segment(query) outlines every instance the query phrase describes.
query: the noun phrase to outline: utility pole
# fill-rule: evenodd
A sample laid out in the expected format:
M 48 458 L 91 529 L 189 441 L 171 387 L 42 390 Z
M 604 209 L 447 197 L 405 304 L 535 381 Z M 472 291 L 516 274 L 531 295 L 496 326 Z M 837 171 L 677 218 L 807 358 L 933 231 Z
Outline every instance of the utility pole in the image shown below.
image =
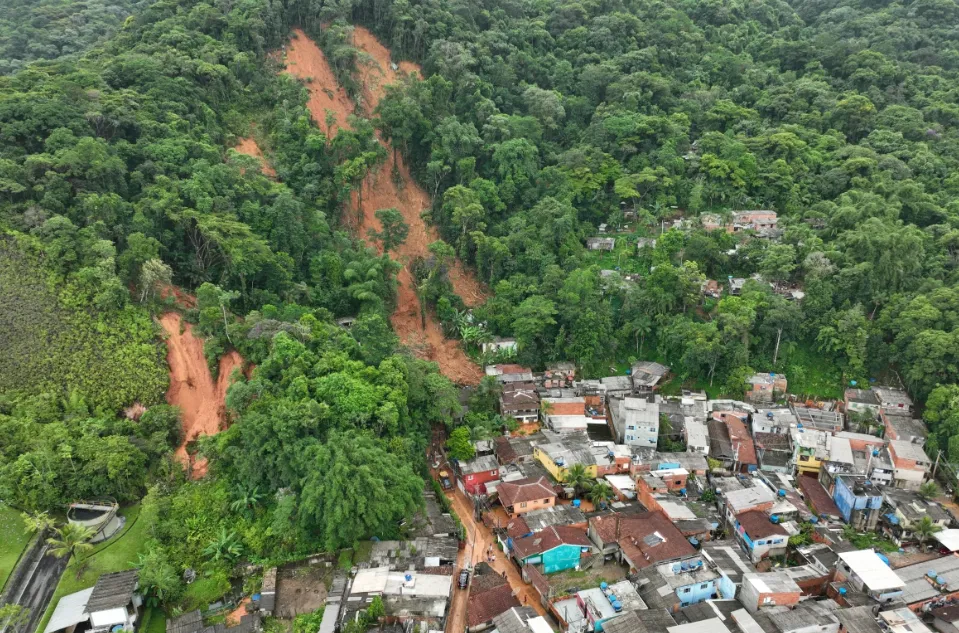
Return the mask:
M 941 450 L 938 450 L 937 455 L 932 474 L 932 479 L 934 480 L 935 478 L 939 462 L 942 452 Z

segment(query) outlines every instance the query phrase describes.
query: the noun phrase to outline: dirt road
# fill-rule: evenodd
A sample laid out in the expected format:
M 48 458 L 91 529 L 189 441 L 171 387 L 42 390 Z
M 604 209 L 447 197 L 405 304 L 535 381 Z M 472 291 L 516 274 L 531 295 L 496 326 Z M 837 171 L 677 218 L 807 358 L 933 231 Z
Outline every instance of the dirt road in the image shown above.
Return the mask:
M 243 359 L 234 350 L 220 358 L 218 379 L 214 382 L 203 353 L 203 340 L 192 335 L 192 324 L 183 323 L 180 314 L 173 312 L 161 315 L 160 323 L 167 335 L 168 354 L 167 358 L 170 368 L 170 386 L 166 395 L 167 402 L 180 408 L 184 435 L 184 440 L 176 451 L 176 457 L 190 469 L 194 478 L 202 477 L 206 471 L 206 464 L 201 459 L 191 464 L 191 457 L 187 454 L 186 445 L 201 435 L 215 434 L 224 428 L 226 420 L 224 402 L 232 371 L 243 366 Z
M 517 566 L 507 558 L 506 554 L 499 550 L 495 536 L 483 523 L 474 521 L 472 503 L 459 489 L 455 488 L 453 492 L 447 492 L 447 496 L 450 500 L 467 533 L 467 544 L 465 549 L 460 552 L 457 569 L 461 569 L 468 561 L 472 568 L 476 563 L 485 562 L 488 549 L 492 544 L 495 559 L 491 566 L 499 573 L 506 571 L 508 580 L 518 600 L 522 603 L 533 608 L 541 615 L 546 615 L 546 611 L 540 603 L 538 595 L 531 585 L 525 583 Z M 446 627 L 446 633 L 459 633 L 466 630 L 468 592 L 456 589 L 454 595 Z

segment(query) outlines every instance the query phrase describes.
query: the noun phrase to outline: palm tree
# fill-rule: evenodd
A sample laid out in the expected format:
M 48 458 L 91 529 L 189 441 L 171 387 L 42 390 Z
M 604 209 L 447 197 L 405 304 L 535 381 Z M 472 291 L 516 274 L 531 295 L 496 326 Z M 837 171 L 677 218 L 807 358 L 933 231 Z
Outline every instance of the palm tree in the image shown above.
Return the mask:
M 605 508 L 610 499 L 612 499 L 614 495 L 612 487 L 607 482 L 600 482 L 593 486 L 589 493 L 589 499 L 599 508 Z
M 94 546 L 88 542 L 96 533 L 92 528 L 72 523 L 68 523 L 56 530 L 56 536 L 47 539 L 49 553 L 57 558 L 67 558 L 68 563 L 91 551 Z M 78 563 L 77 568 L 77 579 L 79 579 L 82 568 Z
M 580 496 L 583 492 L 591 488 L 591 480 L 587 473 L 584 465 L 580 464 L 573 464 L 567 471 L 563 480 L 564 485 L 574 488 L 576 497 Z
M 928 538 L 941 531 L 942 527 L 934 523 L 928 516 L 924 516 L 914 527 L 912 530 L 917 537 L 921 550 L 925 550 L 924 544 Z
M 939 487 L 935 481 L 928 481 L 920 486 L 917 492 L 920 497 L 926 500 L 932 499 L 939 495 L 940 491 Z

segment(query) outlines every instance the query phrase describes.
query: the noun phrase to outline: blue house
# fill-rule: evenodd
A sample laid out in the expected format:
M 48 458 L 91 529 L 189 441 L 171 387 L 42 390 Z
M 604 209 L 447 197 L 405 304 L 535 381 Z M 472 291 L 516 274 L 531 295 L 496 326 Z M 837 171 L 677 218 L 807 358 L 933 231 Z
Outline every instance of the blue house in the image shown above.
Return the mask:
M 836 475 L 833 493 L 833 498 L 845 522 L 860 531 L 871 531 L 876 529 L 881 512 L 883 498 L 879 489 L 866 477 L 858 475 Z
M 591 542 L 583 530 L 567 526 L 552 526 L 525 537 L 512 540 L 512 554 L 520 565 L 542 565 L 543 573 L 548 574 L 578 567 L 583 554 L 589 554 L 591 550 Z
M 736 515 L 734 526 L 736 539 L 753 563 L 757 563 L 764 558 L 782 556 L 786 554 L 789 536 L 785 529 L 774 519 L 757 510 L 750 510 Z
M 721 595 L 720 584 L 722 578 L 719 572 L 705 565 L 703 561 L 699 559 L 668 564 L 659 566 L 658 570 L 675 594 L 680 609 L 703 601 L 716 598 Z

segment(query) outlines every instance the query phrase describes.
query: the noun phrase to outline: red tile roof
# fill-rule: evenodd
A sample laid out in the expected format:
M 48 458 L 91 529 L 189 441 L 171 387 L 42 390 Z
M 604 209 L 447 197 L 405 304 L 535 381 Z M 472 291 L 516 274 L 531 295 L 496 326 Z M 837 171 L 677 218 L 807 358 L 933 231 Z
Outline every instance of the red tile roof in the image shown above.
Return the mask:
M 518 558 L 522 559 L 546 552 L 564 544 L 586 547 L 590 545 L 590 541 L 583 530 L 567 526 L 551 526 L 529 536 L 515 540 L 512 546 Z
M 788 532 L 778 523 L 772 523 L 769 516 L 762 512 L 757 510 L 750 510 L 737 515 L 737 520 L 751 539 L 764 538 L 770 537 L 776 535 L 781 535 L 788 536 Z
M 511 538 L 516 539 L 521 538 L 532 533 L 532 531 L 523 517 L 520 516 L 509 521 L 506 526 L 507 535 Z
M 632 562 L 633 566 L 640 569 L 657 563 L 694 555 L 695 551 L 678 528 L 662 513 L 657 511 L 643 513 L 626 517 L 618 515 L 590 518 L 590 524 L 604 543 L 617 542 L 625 555 Z
M 738 445 L 739 449 L 738 454 L 738 463 L 756 465 L 758 464 L 753 441 L 749 434 L 743 421 L 736 415 L 730 413 L 723 416 L 733 446 Z
M 520 605 L 518 601 L 513 595 L 513 590 L 508 581 L 485 563 L 479 563 L 476 567 L 470 588 L 467 611 L 468 626 L 473 627 L 490 621 L 496 616 Z
M 581 402 L 551 402 L 548 406 L 549 415 L 553 416 L 572 415 L 585 415 L 585 399 Z
M 519 457 L 511 445 L 508 437 L 504 436 L 501 436 L 496 438 L 494 442 L 495 446 L 494 451 L 501 463 L 510 463 Z
M 805 500 L 817 515 L 825 515 L 838 517 L 842 516 L 838 508 L 833 500 L 828 493 L 817 479 L 809 476 L 803 475 L 798 478 L 798 484 L 804 495 Z
M 505 506 L 513 506 L 518 503 L 557 497 L 557 493 L 546 477 L 541 477 L 537 479 L 528 478 L 499 484 L 497 490 L 501 503 Z

